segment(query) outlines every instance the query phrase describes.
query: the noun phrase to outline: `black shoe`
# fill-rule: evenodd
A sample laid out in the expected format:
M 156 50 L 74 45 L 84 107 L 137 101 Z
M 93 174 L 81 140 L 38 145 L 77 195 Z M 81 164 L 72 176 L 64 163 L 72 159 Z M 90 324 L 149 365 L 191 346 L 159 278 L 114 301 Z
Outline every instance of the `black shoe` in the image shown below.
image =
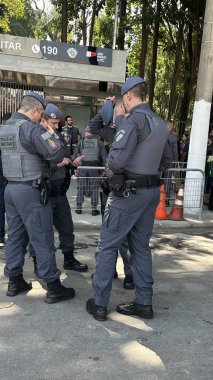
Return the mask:
M 123 285 L 124 289 L 128 290 L 132 290 L 136 287 L 135 286 L 133 282 L 133 276 L 131 275 L 126 275 L 124 279 L 124 281 Z
M 81 209 L 77 209 L 76 208 L 75 213 L 80 214 L 82 214 L 82 210 Z
M 86 272 L 88 270 L 88 266 L 85 264 L 83 264 L 77 260 L 75 258 L 72 252 L 71 253 L 65 254 L 64 255 L 64 264 L 63 268 L 67 270 L 73 270 L 79 272 Z
M 152 319 L 154 315 L 153 312 L 152 306 L 150 305 L 143 305 L 132 302 L 133 303 L 125 304 L 119 304 L 117 307 L 117 312 L 121 314 L 130 316 L 133 315 L 139 316 L 141 318 L 148 319 Z
M 92 210 L 92 214 L 91 212 L 92 216 L 95 216 L 100 215 L 100 211 L 98 210 Z
M 88 313 L 93 315 L 93 318 L 99 321 L 103 321 L 107 320 L 107 308 L 105 307 L 100 306 L 96 305 L 94 300 L 95 299 L 91 298 L 87 300 L 86 305 L 86 309 Z
M 8 289 L 6 295 L 12 297 L 18 295 L 19 293 L 28 291 L 32 289 L 32 282 L 28 283 L 23 279 L 23 275 L 21 274 L 16 277 L 9 277 Z
M 71 299 L 75 297 L 75 290 L 72 288 L 67 288 L 62 285 L 60 280 L 58 277 L 58 279 L 51 283 L 47 283 L 47 292 L 45 302 L 49 304 L 51 304 Z

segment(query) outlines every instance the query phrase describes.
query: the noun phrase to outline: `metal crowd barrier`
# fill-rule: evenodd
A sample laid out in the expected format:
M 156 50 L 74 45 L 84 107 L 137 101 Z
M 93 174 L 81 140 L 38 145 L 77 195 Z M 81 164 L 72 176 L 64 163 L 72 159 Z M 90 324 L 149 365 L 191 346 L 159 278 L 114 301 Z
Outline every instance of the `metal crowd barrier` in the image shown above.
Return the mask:
M 172 208 L 181 186 L 184 190 L 183 205 L 185 213 L 192 213 L 199 216 L 201 218 L 202 211 L 205 180 L 205 176 L 203 171 L 198 169 L 185 169 L 185 163 L 175 163 L 175 167 L 168 170 L 161 178 L 162 182 L 165 184 L 166 198 L 166 207 Z M 101 208 L 100 194 L 102 191 L 101 184 L 103 180 L 103 175 L 105 168 L 101 166 L 99 167 L 80 166 L 78 171 L 78 175 L 72 177 L 72 180 L 69 192 L 69 199 L 72 209 L 76 209 L 78 199 L 82 200 L 82 211 L 89 212 L 97 203 L 97 208 L 100 212 Z M 85 176 L 87 170 L 94 171 L 99 171 L 99 173 L 93 176 Z M 84 175 L 80 174 L 84 172 Z
M 165 185 L 166 199 L 166 207 L 173 207 L 178 192 L 181 187 L 183 188 L 183 204 L 184 212 L 188 214 L 198 215 L 199 219 L 201 218 L 203 205 L 203 198 L 205 182 L 205 175 L 203 171 L 199 169 L 189 169 L 179 167 L 177 168 L 172 168 L 167 171 L 161 179 Z

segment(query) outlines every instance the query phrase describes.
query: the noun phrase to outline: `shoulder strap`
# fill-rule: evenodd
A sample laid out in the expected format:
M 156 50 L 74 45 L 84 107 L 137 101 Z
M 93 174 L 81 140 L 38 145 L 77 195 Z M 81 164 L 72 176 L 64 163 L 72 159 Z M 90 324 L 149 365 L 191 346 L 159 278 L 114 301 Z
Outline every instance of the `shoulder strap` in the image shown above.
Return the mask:
M 11 119 L 7 121 L 4 125 L 14 125 L 19 127 L 23 125 L 24 123 L 28 121 L 29 120 L 23 119 L 21 119 L 17 121 L 14 120 L 13 122 L 13 119 Z
M 150 125 L 150 118 L 155 125 L 159 124 L 157 122 L 157 118 L 155 113 L 150 109 L 151 110 L 147 109 L 147 110 L 136 109 L 133 114 L 136 113 L 141 113 L 145 114 L 146 117 Z

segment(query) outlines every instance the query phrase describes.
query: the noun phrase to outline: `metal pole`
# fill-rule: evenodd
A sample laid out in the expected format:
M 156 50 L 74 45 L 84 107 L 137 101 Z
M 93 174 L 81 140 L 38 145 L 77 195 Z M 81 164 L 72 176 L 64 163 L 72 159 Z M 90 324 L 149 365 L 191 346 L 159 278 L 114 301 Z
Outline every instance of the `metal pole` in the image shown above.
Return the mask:
M 197 84 L 193 115 L 191 135 L 187 168 L 195 168 L 203 171 L 205 170 L 206 156 L 207 144 L 209 125 L 211 106 L 213 86 L 213 62 L 212 58 L 213 54 L 213 4 L 212 0 L 207 0 L 206 5 L 204 22 L 202 43 L 201 50 Z M 191 198 L 190 189 L 186 188 L 185 191 L 185 196 L 186 200 Z M 188 179 L 192 173 L 187 173 L 187 177 Z M 196 213 L 196 209 L 194 212 L 190 209 L 190 213 Z
M 115 0 L 115 15 L 114 24 L 113 39 L 112 49 L 115 49 L 116 45 L 117 32 L 118 16 L 118 12 L 119 0 Z

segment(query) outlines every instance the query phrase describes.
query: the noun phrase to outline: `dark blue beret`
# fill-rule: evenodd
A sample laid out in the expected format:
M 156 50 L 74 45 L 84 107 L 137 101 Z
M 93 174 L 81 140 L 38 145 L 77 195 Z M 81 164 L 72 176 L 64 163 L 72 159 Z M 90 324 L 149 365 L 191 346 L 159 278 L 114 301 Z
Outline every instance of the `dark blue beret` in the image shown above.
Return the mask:
M 102 108 L 102 118 L 105 125 L 111 124 L 109 123 L 112 121 L 113 117 L 113 101 L 111 100 L 107 100 L 104 104 Z
M 58 107 L 54 105 L 55 104 L 48 103 L 44 111 L 44 116 L 48 118 L 59 119 L 61 119 L 61 112 Z
M 121 94 L 122 96 L 131 89 L 135 86 L 142 83 L 145 83 L 145 80 L 142 78 L 138 76 L 133 76 L 135 77 L 128 78 L 124 84 L 121 89 Z
M 26 93 L 23 97 L 23 98 L 27 96 L 30 96 L 35 98 L 36 99 L 42 104 L 43 108 L 45 108 L 46 104 L 46 103 L 43 97 L 39 94 L 35 92 L 30 92 Z

